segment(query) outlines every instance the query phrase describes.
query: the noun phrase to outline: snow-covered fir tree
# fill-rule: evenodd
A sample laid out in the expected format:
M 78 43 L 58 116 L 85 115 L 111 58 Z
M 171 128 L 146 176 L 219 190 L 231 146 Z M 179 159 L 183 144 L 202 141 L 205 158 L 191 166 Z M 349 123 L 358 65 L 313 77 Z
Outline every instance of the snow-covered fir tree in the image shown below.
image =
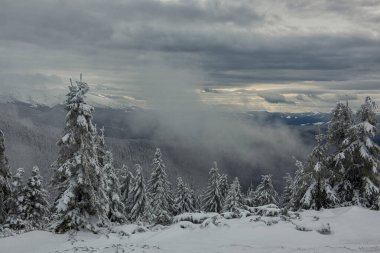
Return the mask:
M 113 156 L 111 152 L 107 150 L 105 142 L 104 129 L 103 127 L 96 139 L 98 160 L 101 168 L 105 175 L 105 179 L 106 189 L 109 201 L 109 207 L 108 218 L 113 222 L 117 222 L 121 223 L 126 221 L 125 213 L 125 206 L 121 199 L 121 186 L 118 177 L 115 172 L 113 164 Z
M 325 136 L 321 134 L 317 134 L 316 139 L 317 143 L 309 157 L 306 166 L 304 178 L 307 182 L 307 188 L 304 195 L 300 201 L 301 207 L 308 209 L 310 208 L 318 210 L 322 208 L 332 207 L 336 206 L 339 202 L 336 192 L 332 184 L 335 177 L 334 171 L 328 168 L 328 160 L 326 152 L 326 147 L 324 143 Z
M 177 186 L 174 203 L 175 209 L 175 214 L 179 214 L 187 212 L 194 212 L 195 210 L 194 202 L 195 202 L 194 196 L 192 191 L 187 184 L 184 183 L 181 177 L 177 177 Z
M 166 224 L 170 223 L 172 218 L 173 204 L 173 199 L 171 191 L 171 185 L 168 178 L 163 161 L 161 157 L 161 152 L 159 148 L 157 148 L 154 157 L 152 165 L 152 172 L 151 177 L 149 181 L 149 203 L 152 217 L 152 221 L 159 224 Z
M 11 196 L 12 197 L 8 198 L 7 204 L 8 210 L 8 214 L 6 222 L 6 226 L 14 230 L 20 230 L 29 229 L 27 222 L 25 220 L 25 201 L 26 201 L 24 189 L 25 187 L 23 179 L 24 173 L 24 168 L 19 168 L 12 178 L 11 187 Z
M 123 165 L 120 171 L 120 191 L 121 201 L 126 204 L 125 214 L 128 215 L 129 211 L 128 201 L 130 200 L 129 196 L 130 191 L 134 184 L 134 176 L 127 166 L 125 165 Z
M 290 208 L 296 210 L 301 209 L 302 205 L 301 201 L 305 194 L 309 186 L 310 182 L 310 178 L 308 173 L 306 173 L 305 167 L 303 163 L 301 161 L 297 160 L 296 160 L 295 164 L 297 168 L 294 175 L 293 184 L 292 195 L 291 199 L 292 199 Z
M 108 195 L 109 201 L 109 211 L 108 216 L 111 221 L 115 222 L 122 223 L 126 221 L 125 211 L 126 207 L 124 203 L 122 202 L 121 197 L 121 186 L 113 166 L 113 156 L 111 152 L 107 151 L 104 158 L 104 171 L 106 175 L 106 190 Z
M 145 218 L 146 214 L 146 208 L 147 202 L 146 189 L 145 182 L 142 170 L 142 167 L 138 164 L 136 164 L 135 169 L 135 176 L 134 178 L 133 185 L 131 188 L 130 200 L 129 202 L 131 205 L 129 209 L 129 219 L 133 222 L 139 221 Z
M 219 184 L 221 195 L 224 203 L 225 198 L 226 198 L 229 191 L 229 187 L 228 178 L 227 174 L 221 174 L 220 177 L 219 181 L 221 182 Z
M 85 102 L 85 95 L 89 89 L 87 83 L 83 82 L 82 78 L 75 84 L 71 84 L 66 100 L 65 109 L 67 111 L 66 120 L 63 136 L 58 142 L 59 150 L 58 158 L 52 166 L 54 173 L 52 180 L 52 185 L 56 188 L 58 195 L 54 204 L 54 222 L 52 227 L 56 233 L 63 233 L 69 230 L 87 229 L 96 232 L 99 228 L 109 225 L 109 220 L 107 216 L 109 211 L 109 201 L 106 190 L 104 169 L 99 165 L 96 141 L 96 129 L 92 122 L 94 108 Z
M 293 193 L 294 184 L 292 176 L 291 177 L 290 173 L 287 173 L 284 178 L 285 184 L 283 192 L 281 198 L 281 203 L 284 208 L 290 209 L 290 208 L 294 206 L 292 197 Z
M 9 168 L 8 161 L 7 157 L 5 153 L 5 140 L 3 132 L 0 129 L 0 226 L 4 223 L 7 217 L 7 207 L 6 203 L 9 201 L 7 201 L 11 196 L 11 189 L 10 184 L 11 176 Z
M 48 195 L 46 190 L 44 188 L 42 182 L 43 179 L 37 166 L 34 166 L 32 170 L 31 178 L 30 177 L 24 190 L 25 201 L 24 206 L 25 220 L 31 228 L 36 229 L 41 229 L 45 227 L 48 221 L 49 209 Z
M 221 193 L 220 186 L 220 176 L 216 161 L 215 163 L 214 161 L 214 167 L 210 169 L 207 189 L 204 196 L 203 203 L 203 209 L 208 212 L 221 212 L 223 207 L 223 197 Z
M 247 205 L 252 207 L 256 205 L 255 204 L 254 202 L 256 198 L 255 195 L 255 189 L 253 185 L 251 184 L 253 183 L 251 183 L 247 191 L 246 196 L 244 200 L 244 203 Z
M 339 101 L 333 111 L 332 109 L 330 122 L 328 128 L 328 139 L 331 144 L 337 149 L 341 148 L 343 141 L 347 138 L 349 130 L 353 124 L 352 111 L 347 102 L 346 104 Z
M 262 205 L 273 204 L 278 205 L 279 203 L 278 193 L 277 193 L 272 184 L 272 182 L 271 175 L 262 175 L 262 180 L 258 186 L 257 187 L 255 193 L 255 203 L 260 206 Z
M 229 188 L 229 190 L 224 202 L 223 212 L 224 211 L 234 211 L 242 207 L 243 203 L 243 198 L 241 192 L 241 187 L 239 181 L 239 180 L 236 176 Z
M 354 204 L 369 207 L 373 207 L 380 193 L 379 188 L 380 183 L 378 178 L 379 158 L 380 149 L 373 141 L 375 135 L 377 131 L 377 123 L 375 111 L 377 107 L 376 103 L 368 96 L 364 103 L 358 111 L 356 115 L 356 121 L 354 125 L 350 127 L 347 137 L 343 140 L 341 149 L 334 159 L 335 164 L 339 164 L 343 179 L 339 187 L 339 193 L 344 205 L 349 205 Z

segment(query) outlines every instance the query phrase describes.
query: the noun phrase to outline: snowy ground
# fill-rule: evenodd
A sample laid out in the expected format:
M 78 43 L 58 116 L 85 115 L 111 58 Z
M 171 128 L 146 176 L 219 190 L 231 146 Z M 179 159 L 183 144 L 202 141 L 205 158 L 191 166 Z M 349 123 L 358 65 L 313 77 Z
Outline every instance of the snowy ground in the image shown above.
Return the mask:
M 258 252 L 380 252 L 380 212 L 368 210 L 357 207 L 348 207 L 320 211 L 305 211 L 301 213 L 301 218 L 289 221 L 284 221 L 277 217 L 247 217 L 239 219 L 221 220 L 219 226 L 212 225 L 205 227 L 184 221 L 175 224 L 167 228 L 152 231 L 131 233 L 136 229 L 137 225 L 127 225 L 116 228 L 127 232 L 130 236 L 121 236 L 116 233 L 105 235 L 96 235 L 89 233 L 78 233 L 74 238 L 67 235 L 57 235 L 42 231 L 37 231 L 0 239 L 0 253 L 35 253 L 54 252 L 58 253 L 65 252 L 144 252 L 148 253 L 153 252 L 173 253 L 202 252 L 208 253 L 217 252 L 223 253 Z M 327 223 L 331 228 L 331 234 L 321 234 L 322 229 L 328 227 Z M 300 231 L 295 228 L 303 229 L 308 231 Z

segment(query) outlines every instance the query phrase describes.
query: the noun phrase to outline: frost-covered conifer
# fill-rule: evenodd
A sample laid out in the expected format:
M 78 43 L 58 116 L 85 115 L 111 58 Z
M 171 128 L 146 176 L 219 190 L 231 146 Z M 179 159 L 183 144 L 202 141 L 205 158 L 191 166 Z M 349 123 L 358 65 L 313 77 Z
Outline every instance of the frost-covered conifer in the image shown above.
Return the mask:
M 131 205 L 129 215 L 130 220 L 134 222 L 143 219 L 146 213 L 145 211 L 147 202 L 146 191 L 145 182 L 144 177 L 142 171 L 142 167 L 138 164 L 136 164 L 135 169 L 136 170 L 133 185 L 131 188 L 130 200 L 129 202 Z
M 262 180 L 256 189 L 255 194 L 256 200 L 255 198 L 255 203 L 260 206 L 262 205 L 273 204 L 278 205 L 279 200 L 278 199 L 278 194 L 274 188 L 272 184 L 271 175 L 262 175 Z
M 208 212 L 221 212 L 221 211 L 223 207 L 223 197 L 221 193 L 220 186 L 220 177 L 218 168 L 216 162 L 214 162 L 214 167 L 210 169 L 209 176 L 210 174 L 206 192 L 204 196 L 203 203 L 203 209 Z
M 256 205 L 255 204 L 254 202 L 256 198 L 255 195 L 255 190 L 252 184 L 252 182 L 247 191 L 245 201 L 244 199 L 245 204 L 252 207 Z
M 336 107 L 332 110 L 331 114 L 331 118 L 328 129 L 328 134 L 329 132 L 328 138 L 330 143 L 337 149 L 339 149 L 342 145 L 343 141 L 347 138 L 349 129 L 353 125 L 352 112 L 351 108 L 348 105 L 348 103 L 345 104 L 340 102 L 336 104 Z
M 10 185 L 11 175 L 9 169 L 8 161 L 7 157 L 5 153 L 5 141 L 3 132 L 0 129 L 0 226 L 6 220 L 7 216 L 7 208 L 6 203 L 9 201 L 7 201 L 11 196 L 11 189 Z
M 28 181 L 26 186 L 24 190 L 24 194 L 25 198 L 23 211 L 25 214 L 25 220 L 31 228 L 36 229 L 41 229 L 46 226 L 48 220 L 49 208 L 48 195 L 46 191 L 43 187 L 42 182 L 43 179 L 37 166 L 34 166 L 32 170 L 32 174 Z
M 189 187 L 188 185 L 184 183 L 181 177 L 177 177 L 177 186 L 175 198 L 174 202 L 175 208 L 175 214 L 179 214 L 187 212 L 193 212 L 195 209 L 194 205 L 195 203 L 194 199 L 193 192 Z
M 11 189 L 11 196 L 12 197 L 8 198 L 7 205 L 9 209 L 8 212 L 8 216 L 6 222 L 6 226 L 12 229 L 16 230 L 29 229 L 27 222 L 25 220 L 25 201 L 26 201 L 24 189 L 25 186 L 23 180 L 24 172 L 24 168 L 19 168 L 12 178 Z
M 288 172 L 284 178 L 285 184 L 281 199 L 282 205 L 284 207 L 288 209 L 292 208 L 293 206 L 293 200 L 292 198 L 294 185 L 292 176 L 291 176 Z
M 240 185 L 239 180 L 236 176 L 232 184 L 230 185 L 228 193 L 225 200 L 223 210 L 226 211 L 234 211 L 237 209 L 242 207 L 243 203 L 243 198 L 241 193 L 241 189 Z
M 378 177 L 379 159 L 380 147 L 374 143 L 373 139 L 376 133 L 377 129 L 376 125 L 377 123 L 375 111 L 377 107 L 376 103 L 368 96 L 364 103 L 358 111 L 355 124 L 349 130 L 347 136 L 342 143 L 342 147 L 340 151 L 334 158 L 335 164 L 341 164 L 341 171 L 343 175 L 343 180 L 339 187 L 339 192 L 343 201 L 343 205 L 349 205 L 354 204 L 369 207 L 373 206 L 380 191 L 379 188 L 380 183 Z
M 121 186 L 113 166 L 113 157 L 111 152 L 107 151 L 104 158 L 105 163 L 104 166 L 104 171 L 106 175 L 106 190 L 108 195 L 109 201 L 109 211 L 108 216 L 111 221 L 121 223 L 126 221 L 125 212 L 125 205 L 121 199 Z
M 297 168 L 296 173 L 295 171 L 291 200 L 292 198 L 292 204 L 291 209 L 297 210 L 301 208 L 303 206 L 302 205 L 301 201 L 305 194 L 310 184 L 310 177 L 309 173 L 306 173 L 305 167 L 303 163 L 301 161 L 297 160 L 295 164 Z
M 152 217 L 153 222 L 161 224 L 167 224 L 171 222 L 173 206 L 173 199 L 171 191 L 171 186 L 167 175 L 165 170 L 165 166 L 161 157 L 161 152 L 159 148 L 157 148 L 155 154 L 152 165 L 152 172 L 151 177 L 149 181 L 149 193 L 150 205 Z
M 332 184 L 334 177 L 335 179 L 334 171 L 328 168 L 328 160 L 326 152 L 326 147 L 323 143 L 325 136 L 321 134 L 316 136 L 317 145 L 314 148 L 308 159 L 304 177 L 307 179 L 307 188 L 304 195 L 300 201 L 301 207 L 308 209 L 310 208 L 318 210 L 321 208 L 333 207 L 337 205 L 339 202 L 336 192 Z
M 126 214 L 128 210 L 129 211 L 128 203 L 129 199 L 129 193 L 134 184 L 134 176 L 126 165 L 123 165 L 119 174 L 120 174 L 120 189 L 121 199 L 124 204 L 125 202 L 126 208 Z
M 107 216 L 109 209 L 109 202 L 106 190 L 104 170 L 99 165 L 96 141 L 96 129 L 92 122 L 94 108 L 85 102 L 85 95 L 89 89 L 87 83 L 83 82 L 82 79 L 69 87 L 65 108 L 67 112 L 66 119 L 66 125 L 64 129 L 63 137 L 58 141 L 59 151 L 58 159 L 52 166 L 54 173 L 52 180 L 52 185 L 56 187 L 58 194 L 54 204 L 54 220 L 53 229 L 58 233 L 63 233 L 69 230 L 87 229 L 96 232 L 102 226 L 106 226 L 110 223 Z
M 220 177 L 219 182 L 220 180 L 219 187 L 220 185 L 220 190 L 223 201 L 224 203 L 224 201 L 227 196 L 229 189 L 228 177 L 227 174 L 222 174 Z
M 113 156 L 111 152 L 107 150 L 105 142 L 104 132 L 104 128 L 102 128 L 99 135 L 96 137 L 98 159 L 100 168 L 104 171 L 105 178 L 106 191 L 108 196 L 109 202 L 109 206 L 108 217 L 111 221 L 116 222 L 122 223 L 126 221 L 125 214 L 125 206 L 121 199 L 121 186 L 113 165 Z

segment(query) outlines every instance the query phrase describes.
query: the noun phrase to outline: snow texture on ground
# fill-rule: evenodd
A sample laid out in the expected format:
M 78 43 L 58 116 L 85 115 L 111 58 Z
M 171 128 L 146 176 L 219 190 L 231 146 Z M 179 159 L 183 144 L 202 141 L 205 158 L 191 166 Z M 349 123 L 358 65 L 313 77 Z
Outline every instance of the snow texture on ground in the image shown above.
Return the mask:
M 180 221 L 169 227 L 161 227 L 148 231 L 136 225 L 127 225 L 116 227 L 116 230 L 125 232 L 128 236 L 122 236 L 117 233 L 102 235 L 80 232 L 75 235 L 58 235 L 43 231 L 36 231 L 0 239 L 0 253 L 40 253 L 51 252 L 55 253 L 72 252 L 112 252 L 119 253 L 123 252 L 146 253 L 156 252 L 171 253 L 206 252 L 204 253 L 280 252 L 380 252 L 380 212 L 368 210 L 358 207 L 346 207 L 319 211 L 302 211 L 299 219 L 293 219 L 287 222 L 277 217 L 269 217 L 253 216 L 236 219 L 224 219 L 219 215 L 217 225 L 206 220 L 201 224 L 197 224 L 187 221 Z

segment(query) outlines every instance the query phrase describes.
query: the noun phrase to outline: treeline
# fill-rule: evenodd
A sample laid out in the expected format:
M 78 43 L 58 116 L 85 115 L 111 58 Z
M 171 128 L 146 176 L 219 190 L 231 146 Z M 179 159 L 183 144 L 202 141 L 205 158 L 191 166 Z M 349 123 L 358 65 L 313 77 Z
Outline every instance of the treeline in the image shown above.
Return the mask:
M 164 162 L 159 147 L 153 157 L 150 179 L 146 182 L 144 177 L 143 169 L 138 163 L 132 171 L 124 165 L 121 169 L 114 168 L 112 154 L 105 143 L 104 129 L 99 129 L 92 123 L 94 108 L 86 103 L 85 96 L 89 89 L 88 85 L 81 80 L 70 85 L 65 104 L 66 122 L 62 136 L 58 142 L 59 152 L 57 160 L 52 164 L 53 176 L 50 182 L 55 191 L 54 203 L 49 204 L 47 191 L 43 188 L 42 178 L 37 167 L 33 168 L 31 176 L 24 185 L 22 168 L 12 177 L 9 171 L 8 161 L 5 155 L 4 135 L 0 132 L 0 229 L 19 230 L 48 229 L 60 234 L 71 230 L 86 229 L 95 232 L 109 228 L 115 223 L 120 224 L 129 222 L 155 224 L 170 224 L 174 215 L 190 212 L 236 212 L 247 207 L 274 204 L 282 207 L 286 210 L 297 210 L 303 208 L 311 208 L 316 209 L 350 205 L 358 205 L 379 210 L 380 203 L 378 169 L 379 148 L 373 141 L 376 132 L 375 103 L 368 97 L 355 116 L 347 104 L 338 103 L 332 114 L 327 133 L 316 135 L 317 144 L 305 162 L 296 161 L 297 170 L 293 178 L 290 174 L 285 177 L 286 185 L 281 198 L 272 185 L 271 175 L 263 175 L 261 182 L 255 189 L 251 186 L 246 194 L 242 193 L 238 177 L 229 183 L 226 174 L 220 173 L 216 161 L 210 171 L 207 188 L 203 194 L 198 194 L 185 182 L 179 177 L 174 188 L 168 178 Z

